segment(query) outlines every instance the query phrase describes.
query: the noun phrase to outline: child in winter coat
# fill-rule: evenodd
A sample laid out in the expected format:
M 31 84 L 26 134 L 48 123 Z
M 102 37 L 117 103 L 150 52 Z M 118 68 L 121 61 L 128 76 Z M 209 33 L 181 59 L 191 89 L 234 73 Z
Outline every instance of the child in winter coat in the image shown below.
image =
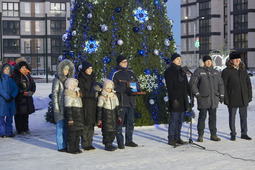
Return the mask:
M 119 107 L 118 109 L 119 103 L 118 98 L 113 89 L 114 89 L 114 84 L 111 80 L 107 79 L 103 82 L 103 90 L 101 95 L 99 96 L 98 101 L 98 122 L 99 128 L 102 128 L 103 142 L 105 146 L 105 150 L 109 151 L 113 151 L 117 149 L 116 147 L 112 146 L 112 142 L 114 141 L 116 131 L 117 121 L 118 119 L 118 124 L 122 123 L 121 122 L 120 113 Z
M 82 152 L 79 148 L 80 138 L 83 131 L 84 125 L 83 115 L 82 108 L 82 103 L 80 90 L 78 87 L 78 80 L 73 78 L 68 78 L 65 82 L 65 88 L 66 88 L 64 93 L 65 97 L 64 102 L 65 108 L 65 112 L 68 123 L 67 148 L 67 152 L 74 154 L 80 153 Z
M 1 75 L 0 80 L 0 134 L 1 138 L 12 137 L 16 136 L 13 133 L 13 124 L 12 126 L 13 121 L 13 117 L 15 114 L 15 102 L 14 98 L 17 96 L 18 92 L 18 88 L 16 84 L 12 78 L 10 77 L 11 73 L 11 68 L 10 64 L 6 63 L 1 66 L 0 75 Z

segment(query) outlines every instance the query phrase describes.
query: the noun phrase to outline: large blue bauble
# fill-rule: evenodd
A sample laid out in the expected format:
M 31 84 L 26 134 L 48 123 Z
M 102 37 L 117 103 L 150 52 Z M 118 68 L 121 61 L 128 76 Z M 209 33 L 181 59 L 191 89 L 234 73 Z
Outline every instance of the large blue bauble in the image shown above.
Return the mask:
M 169 36 L 169 39 L 170 41 L 173 40 L 173 36 Z
M 105 60 L 106 63 L 110 63 L 111 62 L 111 58 L 110 57 L 106 57 Z
M 154 5 L 159 5 L 159 0 L 155 0 L 154 3 Z
M 144 71 L 146 75 L 150 75 L 151 74 L 151 70 L 149 69 L 145 69 L 145 71 Z
M 73 57 L 74 53 L 73 51 L 70 51 L 69 54 L 70 57 Z
M 133 30 L 134 32 L 138 32 L 139 30 L 139 28 L 138 27 L 134 27 Z
M 138 51 L 139 55 L 143 55 L 142 56 L 144 55 L 144 51 L 142 50 L 140 50 Z
M 95 38 L 96 37 L 92 36 L 90 38 L 91 41 L 95 40 Z
M 118 6 L 115 10 L 116 14 L 117 13 L 121 12 L 121 8 L 119 7 Z

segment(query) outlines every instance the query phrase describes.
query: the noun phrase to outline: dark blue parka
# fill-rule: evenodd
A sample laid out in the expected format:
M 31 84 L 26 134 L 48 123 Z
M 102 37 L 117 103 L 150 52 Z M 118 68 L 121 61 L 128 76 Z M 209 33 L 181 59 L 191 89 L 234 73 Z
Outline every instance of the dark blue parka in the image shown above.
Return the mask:
M 113 81 L 114 82 L 115 90 L 117 93 L 117 94 L 119 101 L 119 106 L 122 107 L 130 107 L 134 108 L 136 104 L 136 97 L 127 93 L 127 82 L 136 81 L 138 81 L 136 77 L 134 72 L 129 68 L 124 68 L 118 65 L 110 74 L 109 79 Z
M 12 78 L 10 77 L 11 73 L 11 66 L 7 63 L 6 63 L 2 65 L 0 71 L 1 78 L 0 79 L 0 116 L 14 116 L 15 114 L 15 101 L 16 100 L 12 100 L 10 103 L 6 102 L 8 100 L 12 97 L 13 99 L 17 96 L 18 92 L 18 89 L 16 84 Z M 5 68 L 8 67 L 10 68 L 10 75 L 4 74 L 4 68 Z

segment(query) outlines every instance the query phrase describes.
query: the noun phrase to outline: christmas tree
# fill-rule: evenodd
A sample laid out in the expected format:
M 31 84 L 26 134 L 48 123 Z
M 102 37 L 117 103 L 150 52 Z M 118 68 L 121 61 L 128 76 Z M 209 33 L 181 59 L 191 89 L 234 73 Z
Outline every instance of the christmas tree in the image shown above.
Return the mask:
M 129 66 L 135 73 L 139 80 L 142 91 L 147 91 L 146 95 L 137 96 L 137 105 L 135 109 L 135 121 L 136 125 L 150 125 L 156 123 L 168 123 L 168 117 L 167 102 L 168 100 L 166 88 L 164 82 L 163 73 L 170 63 L 170 56 L 176 49 L 171 29 L 174 23 L 168 18 L 165 4 L 168 0 L 77 0 L 71 0 L 71 8 L 70 27 L 66 34 L 63 35 L 62 40 L 66 43 L 66 47 L 63 53 L 62 59 L 70 59 L 75 64 L 76 70 L 76 76 L 80 69 L 82 61 L 85 60 L 92 63 L 94 72 L 98 81 L 102 82 L 103 78 L 107 78 L 116 65 L 116 56 L 123 55 L 127 57 L 129 62 Z

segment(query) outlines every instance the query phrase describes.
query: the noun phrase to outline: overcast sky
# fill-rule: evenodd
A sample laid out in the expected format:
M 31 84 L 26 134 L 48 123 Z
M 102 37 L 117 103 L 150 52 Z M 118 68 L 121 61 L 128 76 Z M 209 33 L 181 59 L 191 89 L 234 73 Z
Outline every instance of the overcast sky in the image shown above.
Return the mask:
M 167 4 L 166 2 L 167 10 L 167 16 L 174 21 L 174 25 L 172 29 L 173 31 L 174 37 L 178 50 L 177 52 L 180 53 L 180 46 L 181 44 L 180 35 L 181 37 L 180 33 L 181 29 L 180 24 L 180 0 L 168 0 Z

